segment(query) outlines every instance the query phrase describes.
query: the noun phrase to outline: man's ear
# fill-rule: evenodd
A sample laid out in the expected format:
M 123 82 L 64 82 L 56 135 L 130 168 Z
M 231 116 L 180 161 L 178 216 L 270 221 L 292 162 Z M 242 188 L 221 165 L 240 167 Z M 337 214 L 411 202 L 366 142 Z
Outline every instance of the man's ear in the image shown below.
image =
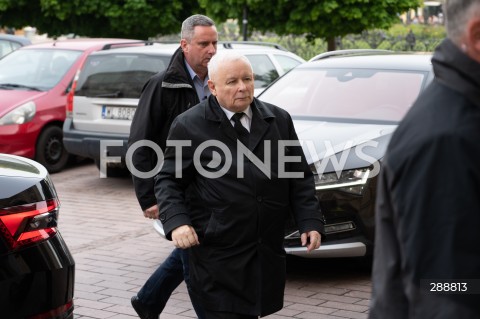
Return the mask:
M 209 79 L 207 82 L 209 89 L 212 95 L 216 96 L 216 92 L 215 85 L 213 81 Z
M 468 25 L 467 34 L 467 39 L 468 55 L 472 58 L 480 62 L 480 18 L 473 18 Z
M 188 52 L 188 47 L 186 39 L 181 39 L 180 44 L 181 47 L 183 52 Z

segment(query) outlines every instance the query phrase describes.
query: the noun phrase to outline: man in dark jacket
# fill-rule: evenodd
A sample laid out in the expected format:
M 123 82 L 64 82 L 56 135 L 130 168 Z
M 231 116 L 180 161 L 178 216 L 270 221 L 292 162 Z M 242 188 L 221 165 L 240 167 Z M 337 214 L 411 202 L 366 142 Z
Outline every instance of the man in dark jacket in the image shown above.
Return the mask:
M 372 275 L 373 285 L 370 318 L 480 318 L 480 244 L 480 35 L 480 0 L 448 0 L 446 4 L 447 32 L 448 36 L 435 51 L 432 61 L 436 78 L 416 102 L 400 124 L 393 136 L 388 148 L 379 182 L 376 210 L 376 230 L 374 260 Z
M 254 78 L 251 65 L 246 57 L 232 50 L 216 54 L 209 63 L 209 86 L 212 94 L 207 100 L 178 116 L 172 125 L 167 143 L 163 167 L 156 178 L 155 190 L 160 207 L 160 215 L 167 237 L 173 241 L 176 247 L 190 250 L 190 277 L 194 298 L 204 307 L 207 319 L 240 319 L 255 318 L 273 313 L 282 308 L 285 282 L 285 252 L 283 247 L 285 222 L 289 214 L 293 214 L 300 230 L 302 242 L 310 252 L 320 246 L 323 221 L 314 192 L 314 179 L 299 143 L 290 115 L 282 109 L 254 98 Z
M 208 17 L 201 15 L 193 15 L 185 20 L 182 25 L 180 46 L 174 54 L 169 65 L 166 70 L 152 77 L 145 85 L 131 126 L 129 145 L 137 148 L 132 157 L 132 166 L 143 174 L 132 174 L 137 198 L 139 202 L 145 217 L 154 219 L 158 218 L 158 209 L 154 191 L 154 182 L 153 178 L 158 162 L 155 149 L 151 145 L 138 147 L 144 145 L 146 141 L 160 147 L 161 151 L 165 150 L 165 143 L 170 126 L 176 116 L 199 102 L 210 94 L 207 83 L 208 79 L 207 64 L 216 52 L 217 41 L 218 37 L 214 22 Z M 159 268 L 151 276 L 136 296 L 132 297 L 132 304 L 141 318 L 158 318 L 173 291 L 184 279 L 189 288 L 187 253 L 176 248 Z M 197 317 L 203 318 L 201 309 L 193 302 Z

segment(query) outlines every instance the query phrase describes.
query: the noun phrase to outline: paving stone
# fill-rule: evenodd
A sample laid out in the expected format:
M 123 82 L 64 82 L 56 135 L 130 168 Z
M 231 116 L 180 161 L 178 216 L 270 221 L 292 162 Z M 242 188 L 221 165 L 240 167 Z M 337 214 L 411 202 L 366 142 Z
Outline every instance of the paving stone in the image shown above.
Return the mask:
M 75 319 L 128 319 L 137 318 L 130 302 L 130 297 L 137 293 L 148 278 L 168 256 L 174 248 L 171 242 L 162 238 L 153 230 L 153 221 L 144 218 L 134 194 L 131 178 L 114 178 L 100 179 L 94 163 L 69 168 L 52 176 L 61 204 L 59 222 L 59 229 L 75 259 L 76 264 L 74 310 Z M 272 319 L 323 319 L 366 318 L 370 301 L 371 283 L 369 274 L 351 270 L 322 268 L 317 271 L 314 267 L 303 268 L 299 266 L 288 271 L 283 309 L 276 313 L 263 318 Z M 185 284 L 183 282 L 173 293 L 161 317 L 163 319 L 189 319 L 196 318 Z

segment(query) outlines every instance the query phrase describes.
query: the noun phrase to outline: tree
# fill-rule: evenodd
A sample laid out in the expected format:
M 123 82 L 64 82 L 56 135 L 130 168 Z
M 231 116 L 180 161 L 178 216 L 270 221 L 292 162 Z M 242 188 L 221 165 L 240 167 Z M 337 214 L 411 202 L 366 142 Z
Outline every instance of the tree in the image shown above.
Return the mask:
M 167 0 L 0 0 L 0 25 L 21 28 L 28 25 L 36 27 L 42 33 L 47 33 L 51 37 L 72 33 L 82 36 L 95 37 L 120 37 L 144 39 L 162 34 L 178 33 L 183 20 L 193 13 L 202 13 L 197 1 Z
M 306 36 L 310 39 L 321 38 L 328 41 L 328 50 L 335 50 L 335 37 L 361 33 L 365 30 L 376 29 L 387 29 L 393 24 L 399 21 L 399 14 L 413 8 L 419 8 L 421 0 L 304 0 L 300 1 L 292 0 L 199 0 L 200 6 L 206 9 L 206 14 L 218 22 L 224 21 L 229 18 L 236 18 L 241 25 L 243 18 L 243 11 L 247 6 L 248 18 L 248 27 L 250 32 L 254 30 L 265 32 L 272 31 L 280 35 L 293 34 Z

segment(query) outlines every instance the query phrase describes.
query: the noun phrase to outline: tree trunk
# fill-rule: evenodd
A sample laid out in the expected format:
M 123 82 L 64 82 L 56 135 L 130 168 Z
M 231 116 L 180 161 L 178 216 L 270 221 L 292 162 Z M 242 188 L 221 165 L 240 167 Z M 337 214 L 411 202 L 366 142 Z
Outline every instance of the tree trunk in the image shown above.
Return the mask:
M 336 46 L 335 37 L 330 37 L 328 38 L 327 39 L 327 51 L 332 51 L 336 50 Z

